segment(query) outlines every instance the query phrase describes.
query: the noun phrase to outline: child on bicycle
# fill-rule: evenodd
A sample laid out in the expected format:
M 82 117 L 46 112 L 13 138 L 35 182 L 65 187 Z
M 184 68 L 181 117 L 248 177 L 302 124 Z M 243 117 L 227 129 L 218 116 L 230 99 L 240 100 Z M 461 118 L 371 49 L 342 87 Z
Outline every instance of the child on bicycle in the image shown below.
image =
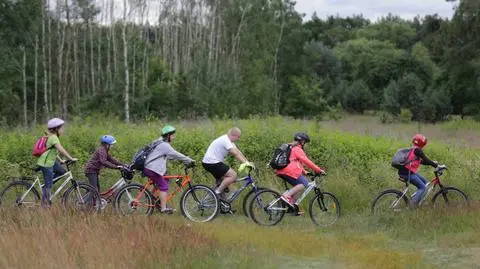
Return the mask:
M 112 136 L 108 135 L 103 135 L 100 140 L 101 144 L 99 148 L 95 151 L 84 166 L 85 174 L 89 181 L 89 184 L 100 192 L 99 174 L 101 169 L 105 167 L 113 169 L 121 169 L 126 166 L 116 159 L 112 157 L 109 153 L 114 144 L 118 141 Z
M 409 153 L 407 159 L 408 164 L 399 168 L 398 174 L 400 178 L 411 183 L 419 189 L 414 194 L 411 200 L 411 204 L 413 207 L 417 207 L 423 196 L 429 183 L 422 175 L 417 172 L 421 164 L 433 166 L 435 169 L 439 166 L 444 166 L 439 164 L 436 162 L 431 160 L 424 154 L 423 149 L 427 144 L 427 138 L 421 134 L 417 134 L 412 137 L 412 149 Z
M 293 208 L 298 195 L 307 187 L 308 181 L 305 177 L 306 173 L 304 165 L 312 169 L 315 173 L 324 175 L 325 171 L 312 162 L 306 155 L 303 149 L 310 140 L 309 136 L 305 133 L 299 132 L 294 135 L 294 140 L 291 144 L 291 150 L 289 158 L 290 162 L 286 167 L 275 171 L 278 176 L 294 187 L 284 193 L 280 198 Z M 300 215 L 303 212 L 299 212 Z
M 166 125 L 161 132 L 161 138 L 158 140 L 163 141 L 157 145 L 148 156 L 145 161 L 145 167 L 142 173 L 154 181 L 156 186 L 159 190 L 159 194 L 161 213 L 173 214 L 174 210 L 173 208 L 169 208 L 166 203 L 168 192 L 168 180 L 163 178 L 167 171 L 167 160 L 171 159 L 183 161 L 187 165 L 193 166 L 196 163 L 192 159 L 178 152 L 169 144 L 174 141 L 176 129 L 170 125 Z
M 66 169 L 60 165 L 66 162 L 59 157 L 58 152 L 59 152 L 69 160 L 73 161 L 77 161 L 77 159 L 73 158 L 63 147 L 60 142 L 59 137 L 64 134 L 64 129 L 63 127 L 65 122 L 61 119 L 57 118 L 53 118 L 48 121 L 46 134 L 48 138 L 46 144 L 47 150 L 38 158 L 37 165 L 42 173 L 45 183 L 42 189 L 42 206 L 45 207 L 50 206 L 51 202 L 50 199 L 51 191 L 53 183 L 53 179 L 66 173 Z

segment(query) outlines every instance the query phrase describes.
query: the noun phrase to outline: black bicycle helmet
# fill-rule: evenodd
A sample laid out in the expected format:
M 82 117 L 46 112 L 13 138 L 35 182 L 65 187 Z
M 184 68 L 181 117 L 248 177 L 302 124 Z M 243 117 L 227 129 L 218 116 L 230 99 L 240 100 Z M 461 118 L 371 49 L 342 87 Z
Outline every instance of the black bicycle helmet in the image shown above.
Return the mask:
M 309 137 L 306 133 L 300 132 L 294 134 L 294 141 L 304 141 L 306 143 L 310 142 L 310 138 Z

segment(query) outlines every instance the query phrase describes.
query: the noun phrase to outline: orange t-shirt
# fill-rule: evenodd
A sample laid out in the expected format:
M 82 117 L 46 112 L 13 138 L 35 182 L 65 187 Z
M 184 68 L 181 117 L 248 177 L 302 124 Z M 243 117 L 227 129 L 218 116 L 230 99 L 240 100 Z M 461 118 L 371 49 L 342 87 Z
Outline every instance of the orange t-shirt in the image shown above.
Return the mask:
M 292 147 L 291 151 L 290 158 L 289 157 L 290 163 L 286 167 L 282 169 L 276 170 L 276 175 L 286 175 L 291 177 L 297 180 L 301 175 L 305 173 L 304 166 L 305 165 L 317 173 L 323 172 L 323 170 L 312 162 L 306 155 L 300 145 Z

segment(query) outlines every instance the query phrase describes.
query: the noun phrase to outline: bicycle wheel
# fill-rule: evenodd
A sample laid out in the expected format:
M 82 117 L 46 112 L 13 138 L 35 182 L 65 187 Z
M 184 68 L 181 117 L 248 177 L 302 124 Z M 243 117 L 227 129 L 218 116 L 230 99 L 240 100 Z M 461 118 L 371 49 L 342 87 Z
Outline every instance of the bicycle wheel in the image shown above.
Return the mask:
M 181 211 L 184 217 L 192 221 L 197 222 L 207 222 L 212 220 L 218 215 L 219 211 L 219 201 L 214 191 L 210 188 L 204 185 L 195 185 L 185 190 L 181 197 L 180 204 Z
M 119 190 L 115 198 L 114 202 L 114 206 L 117 213 L 123 215 L 137 214 L 150 215 L 153 213 L 154 208 L 154 199 L 150 191 L 146 190 L 143 185 L 137 184 L 132 183 L 132 184 L 125 186 Z
M 280 194 L 275 191 L 266 189 L 259 192 L 255 195 L 251 201 L 249 208 L 249 213 L 253 221 L 258 224 L 264 226 L 273 226 L 279 223 L 283 218 L 289 207 L 280 199 Z
M 460 190 L 454 187 L 446 187 L 440 190 L 433 196 L 432 200 L 432 204 L 437 208 L 443 208 L 456 209 L 467 208 L 469 203 L 468 198 L 466 194 Z
M 63 204 L 64 208 L 68 210 L 77 211 L 92 212 L 99 211 L 101 207 L 100 196 L 97 190 L 93 187 L 88 184 L 81 183 L 77 183 L 69 187 L 65 192 L 63 198 Z
M 39 193 L 34 186 L 27 194 L 26 192 L 30 189 L 31 185 L 30 183 L 23 181 L 16 181 L 7 185 L 1 193 L 0 196 L 0 205 L 5 208 L 12 207 L 23 207 L 27 208 L 39 206 L 41 199 Z
M 332 193 L 327 192 L 319 193 L 312 198 L 309 205 L 309 213 L 313 223 L 317 225 L 326 227 L 334 224 L 338 219 L 340 215 L 340 204 L 338 200 Z
M 393 189 L 389 189 L 382 192 L 374 199 L 371 210 L 373 215 L 378 216 L 386 216 L 408 210 L 409 206 L 408 200 L 406 196 L 402 192 Z
M 255 194 L 262 190 L 264 190 L 267 188 L 257 188 L 257 189 L 256 193 L 254 189 L 251 189 L 245 196 L 243 200 L 242 205 L 243 214 L 247 217 L 251 216 L 249 214 L 248 206 L 250 203 Z

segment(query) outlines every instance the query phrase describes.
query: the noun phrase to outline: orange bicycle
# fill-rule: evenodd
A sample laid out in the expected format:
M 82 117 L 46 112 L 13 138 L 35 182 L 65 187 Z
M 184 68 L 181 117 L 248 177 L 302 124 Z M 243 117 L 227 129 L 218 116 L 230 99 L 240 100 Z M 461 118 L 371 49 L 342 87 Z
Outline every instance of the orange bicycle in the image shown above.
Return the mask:
M 181 197 L 180 202 L 181 211 L 184 217 L 195 222 L 205 222 L 213 220 L 218 214 L 219 210 L 219 201 L 215 193 L 210 187 L 200 184 L 192 185 L 191 181 L 192 179 L 188 172 L 189 168 L 193 171 L 193 167 L 186 167 L 184 169 L 184 175 L 166 175 L 163 177 L 170 180 L 174 180 L 177 185 L 174 191 L 169 194 L 167 198 L 167 202 L 183 189 L 186 188 Z M 124 215 L 136 214 L 151 215 L 155 208 L 159 208 L 159 203 L 158 192 L 152 179 L 148 179 L 145 185 L 133 183 L 125 186 L 119 190 L 115 198 L 114 206 L 117 213 Z

